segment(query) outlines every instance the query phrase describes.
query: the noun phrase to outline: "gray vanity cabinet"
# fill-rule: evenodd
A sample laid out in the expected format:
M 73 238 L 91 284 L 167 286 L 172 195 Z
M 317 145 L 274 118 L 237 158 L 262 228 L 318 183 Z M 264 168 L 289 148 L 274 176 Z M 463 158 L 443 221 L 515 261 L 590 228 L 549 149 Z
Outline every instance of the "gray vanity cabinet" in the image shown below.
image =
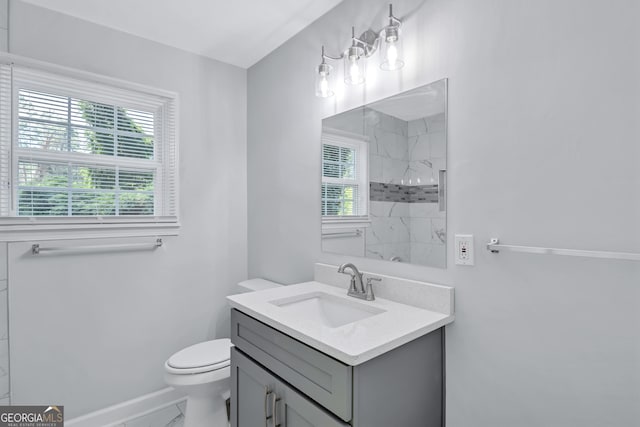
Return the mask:
M 237 403 L 232 414 L 232 425 L 239 427 L 262 427 L 266 426 L 297 427 L 349 427 L 348 424 L 343 423 L 295 390 L 279 380 L 258 364 L 234 348 L 232 352 L 232 363 L 231 368 L 233 373 L 232 394 L 237 397 Z
M 231 422 L 232 427 L 306 427 L 387 427 L 391 426 L 432 427 L 444 427 L 444 356 L 443 352 L 444 329 L 439 329 L 356 366 L 347 365 L 233 308 L 231 315 L 231 339 L 234 346 L 231 356 Z

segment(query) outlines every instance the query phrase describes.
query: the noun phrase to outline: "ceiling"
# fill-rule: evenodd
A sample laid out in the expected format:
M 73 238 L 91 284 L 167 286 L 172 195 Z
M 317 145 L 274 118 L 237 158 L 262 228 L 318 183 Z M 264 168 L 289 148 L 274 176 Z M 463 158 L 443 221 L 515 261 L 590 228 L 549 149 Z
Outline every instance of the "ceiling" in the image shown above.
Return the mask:
M 372 109 L 408 122 L 418 119 L 435 115 L 445 111 L 446 101 L 446 86 L 444 80 L 440 80 L 430 84 L 366 105 Z
M 339 3 L 342 0 L 230 0 L 225 2 L 218 0 L 182 0 L 178 1 L 156 0 L 23 0 L 29 3 L 171 46 L 245 68 L 254 64 Z

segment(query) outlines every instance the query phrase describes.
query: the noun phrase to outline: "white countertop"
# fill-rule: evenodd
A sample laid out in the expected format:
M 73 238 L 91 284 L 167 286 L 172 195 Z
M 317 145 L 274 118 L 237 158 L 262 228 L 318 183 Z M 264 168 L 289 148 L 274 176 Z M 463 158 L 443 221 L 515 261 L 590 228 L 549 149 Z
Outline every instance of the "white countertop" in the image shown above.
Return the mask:
M 318 282 L 313 281 L 303 283 L 230 296 L 227 298 L 231 306 L 248 315 L 348 365 L 354 366 L 365 362 L 452 322 L 455 317 L 451 314 L 445 314 L 380 298 L 373 301 L 366 301 L 347 296 L 344 289 Z M 358 302 L 365 305 L 385 310 L 385 312 L 335 328 L 331 328 L 290 313 L 270 301 L 305 294 L 310 292 L 322 292 Z

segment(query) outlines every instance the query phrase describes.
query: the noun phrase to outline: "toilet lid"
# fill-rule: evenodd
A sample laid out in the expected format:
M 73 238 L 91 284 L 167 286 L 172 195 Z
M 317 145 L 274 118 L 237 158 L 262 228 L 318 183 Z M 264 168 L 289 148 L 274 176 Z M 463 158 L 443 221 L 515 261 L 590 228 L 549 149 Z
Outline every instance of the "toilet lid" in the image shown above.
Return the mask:
M 170 367 L 180 369 L 189 369 L 221 364 L 228 364 L 230 357 L 231 341 L 227 338 L 203 342 L 190 346 L 176 353 L 170 357 L 167 363 Z

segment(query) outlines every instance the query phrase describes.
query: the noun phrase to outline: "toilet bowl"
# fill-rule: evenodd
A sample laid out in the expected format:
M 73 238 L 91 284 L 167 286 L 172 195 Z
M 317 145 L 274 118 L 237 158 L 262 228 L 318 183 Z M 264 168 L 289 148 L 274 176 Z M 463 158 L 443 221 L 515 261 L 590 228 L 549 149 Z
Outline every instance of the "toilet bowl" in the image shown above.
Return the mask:
M 225 401 L 229 397 L 230 381 L 230 351 L 231 343 L 229 339 L 225 338 L 200 343 L 186 348 L 176 353 L 165 362 L 165 382 L 175 388 L 181 388 L 187 396 L 187 401 L 184 427 L 221 427 L 226 426 L 227 419 Z
M 223 427 L 228 425 L 227 409 L 225 402 L 230 397 L 230 355 L 231 341 L 227 338 L 221 338 L 196 344 L 183 349 L 171 356 L 165 363 L 165 382 L 172 387 L 182 389 L 187 396 L 187 402 L 184 423 L 184 427 Z M 253 279 L 238 283 L 238 292 L 250 292 L 275 287 L 282 285 L 262 279 Z

